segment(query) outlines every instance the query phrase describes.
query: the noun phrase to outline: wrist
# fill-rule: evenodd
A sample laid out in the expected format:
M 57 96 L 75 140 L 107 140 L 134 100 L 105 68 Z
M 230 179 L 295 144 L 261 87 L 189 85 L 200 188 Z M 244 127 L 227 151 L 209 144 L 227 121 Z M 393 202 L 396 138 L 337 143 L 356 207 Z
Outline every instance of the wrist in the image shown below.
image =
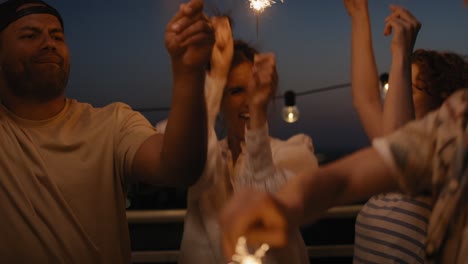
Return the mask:
M 174 74 L 181 74 L 190 76 L 191 75 L 197 75 L 202 74 L 204 75 L 206 71 L 206 65 L 188 65 L 176 59 L 172 59 L 171 62 L 172 70 Z
M 204 71 L 187 71 L 181 69 L 173 71 L 173 82 L 172 97 L 173 99 L 178 98 L 191 98 L 195 98 L 199 97 L 204 98 L 205 73 Z
M 392 60 L 398 59 L 399 60 L 410 60 L 413 53 L 413 49 L 409 48 L 401 47 L 397 48 L 393 48 L 392 51 Z
M 256 103 L 258 102 L 250 101 L 249 104 L 249 111 L 251 115 L 253 114 L 257 114 L 266 113 L 268 109 L 268 102 L 264 103 L 262 102 Z
M 300 197 L 299 192 L 295 191 L 290 192 L 287 187 L 276 194 L 276 199 L 286 216 L 288 222 L 295 226 L 299 226 L 302 224 L 304 216 L 304 206 L 303 199 Z
M 409 50 L 403 49 L 394 49 L 392 52 L 392 63 L 393 61 L 397 61 L 406 62 L 411 61 L 412 54 L 412 50 L 410 48 Z
M 248 129 L 258 129 L 263 127 L 267 121 L 267 118 L 266 109 L 252 108 L 250 109 L 249 110 L 250 118 L 248 124 Z
M 173 80 L 174 84 L 183 82 L 187 82 L 200 81 L 204 83 L 206 72 L 204 68 L 202 67 L 180 66 L 182 65 L 173 65 L 172 70 L 173 76 Z
M 226 79 L 228 75 L 229 71 L 229 69 L 220 69 L 212 68 L 209 73 L 211 77 L 218 79 Z
M 351 14 L 350 17 L 353 24 L 358 23 L 369 23 L 370 20 L 368 10 L 367 8 L 357 11 L 354 12 L 356 13 Z

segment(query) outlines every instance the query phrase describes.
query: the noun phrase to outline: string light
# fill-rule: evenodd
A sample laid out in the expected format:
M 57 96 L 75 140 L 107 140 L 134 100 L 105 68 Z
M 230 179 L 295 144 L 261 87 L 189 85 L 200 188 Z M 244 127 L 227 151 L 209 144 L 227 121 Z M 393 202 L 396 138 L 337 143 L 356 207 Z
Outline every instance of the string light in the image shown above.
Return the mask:
M 348 83 L 344 83 L 318 88 L 307 90 L 294 93 L 296 97 L 302 96 L 325 92 L 339 89 L 348 88 L 352 85 L 349 81 Z M 134 108 L 135 111 L 142 112 L 169 112 L 171 108 L 169 107 L 149 107 L 147 108 Z M 382 76 L 387 76 L 387 84 L 388 82 L 388 73 L 383 73 L 380 77 L 382 83 Z M 282 95 L 279 95 L 274 97 L 276 99 L 282 99 L 286 96 Z
M 285 105 L 282 111 L 283 120 L 287 122 L 288 123 L 293 123 L 297 121 L 299 117 L 299 110 L 296 105 L 295 100 L 295 94 L 293 91 L 289 90 L 290 91 L 286 91 L 284 97 L 285 101 Z
M 296 96 L 302 96 L 329 91 L 334 90 L 351 87 L 351 83 L 342 83 L 344 84 L 339 84 L 325 87 L 308 90 L 295 93 Z M 147 108 L 134 108 L 135 111 L 142 112 L 166 112 L 170 111 L 171 107 L 149 107 Z M 283 99 L 285 95 L 279 95 L 274 97 L 274 99 Z
M 381 88 L 381 95 L 382 99 L 385 98 L 387 91 L 388 93 L 389 85 L 388 81 L 389 79 L 389 74 L 387 73 L 383 73 L 379 76 Z

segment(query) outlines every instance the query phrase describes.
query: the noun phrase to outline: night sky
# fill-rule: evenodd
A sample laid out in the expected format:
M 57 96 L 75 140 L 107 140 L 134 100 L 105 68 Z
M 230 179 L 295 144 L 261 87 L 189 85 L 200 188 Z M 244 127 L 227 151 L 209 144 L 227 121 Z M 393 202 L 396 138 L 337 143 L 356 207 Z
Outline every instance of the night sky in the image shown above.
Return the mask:
M 47 1 L 58 9 L 64 18 L 67 41 L 71 51 L 71 73 L 67 96 L 99 106 L 118 101 L 127 103 L 134 108 L 170 107 L 171 81 L 170 61 L 163 43 L 165 26 L 184 0 L 123 0 L 101 1 L 90 0 L 70 1 Z M 234 35 L 249 42 L 261 50 L 275 53 L 280 80 L 279 95 L 288 90 L 301 92 L 337 84 L 348 83 L 350 79 L 350 21 L 341 0 L 287 0 L 277 3 L 259 16 L 259 35 L 257 40 L 254 13 L 249 9 L 247 0 L 206 0 L 206 11 L 209 13 L 216 9 L 230 13 L 234 21 Z M 272 135 L 283 139 L 297 133 L 305 133 L 312 137 L 317 152 L 329 153 L 341 151 L 348 152 L 369 144 L 352 106 L 349 87 L 347 88 L 301 96 L 296 99 L 301 114 L 300 121 L 291 125 L 282 121 L 279 113 L 283 105 L 282 100 L 276 100 L 271 111 L 270 131 Z M 447 50 L 468 55 L 468 8 L 464 8 L 461 0 L 369 0 L 372 23 L 374 46 L 379 72 L 388 72 L 390 65 L 390 38 L 383 36 L 384 19 L 389 13 L 388 4 L 400 4 L 411 10 L 423 24 L 415 48 Z M 144 113 L 153 124 L 167 116 L 167 111 Z

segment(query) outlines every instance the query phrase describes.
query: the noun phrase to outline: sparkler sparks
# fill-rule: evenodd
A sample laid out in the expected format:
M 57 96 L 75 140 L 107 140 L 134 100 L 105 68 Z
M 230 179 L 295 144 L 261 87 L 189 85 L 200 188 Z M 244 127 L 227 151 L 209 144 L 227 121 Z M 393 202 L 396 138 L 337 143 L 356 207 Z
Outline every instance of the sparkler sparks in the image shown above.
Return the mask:
M 231 264 L 261 264 L 263 260 L 261 260 L 269 249 L 269 245 L 267 244 L 262 244 L 260 248 L 258 248 L 254 254 L 250 254 L 247 247 L 246 238 L 241 236 L 238 240 L 236 247 L 236 252 L 234 256 L 232 258 L 233 262 L 228 263 Z
M 263 12 L 265 9 L 266 8 L 271 6 L 276 3 L 274 0 L 249 0 L 250 6 L 250 8 L 254 10 L 256 14 L 256 28 L 257 38 L 258 40 L 259 24 L 259 13 Z M 284 2 L 284 0 L 281 0 L 281 2 Z
M 257 12 L 263 12 L 265 8 L 269 7 L 276 3 L 275 1 L 271 0 L 249 0 L 250 4 L 250 8 L 254 9 Z M 280 1 L 283 2 L 283 0 Z

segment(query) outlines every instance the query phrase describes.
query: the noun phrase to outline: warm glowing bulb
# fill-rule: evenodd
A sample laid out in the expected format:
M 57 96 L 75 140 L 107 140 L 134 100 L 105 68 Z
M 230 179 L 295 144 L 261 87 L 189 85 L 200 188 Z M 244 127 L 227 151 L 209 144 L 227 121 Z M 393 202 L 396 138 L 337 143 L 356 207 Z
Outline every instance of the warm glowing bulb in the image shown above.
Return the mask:
M 387 82 L 384 86 L 384 91 L 387 92 L 389 88 L 389 84 Z
M 389 78 L 389 74 L 387 73 L 383 73 L 379 76 L 380 82 L 380 90 L 382 99 L 384 99 L 389 88 L 389 81 L 388 83 Z
M 297 121 L 299 117 L 299 110 L 295 105 L 293 106 L 286 106 L 284 107 L 282 112 L 283 116 L 283 119 L 288 123 L 293 123 Z
M 383 100 L 385 98 L 389 88 L 389 83 L 384 83 L 382 87 L 381 88 L 381 96 Z

